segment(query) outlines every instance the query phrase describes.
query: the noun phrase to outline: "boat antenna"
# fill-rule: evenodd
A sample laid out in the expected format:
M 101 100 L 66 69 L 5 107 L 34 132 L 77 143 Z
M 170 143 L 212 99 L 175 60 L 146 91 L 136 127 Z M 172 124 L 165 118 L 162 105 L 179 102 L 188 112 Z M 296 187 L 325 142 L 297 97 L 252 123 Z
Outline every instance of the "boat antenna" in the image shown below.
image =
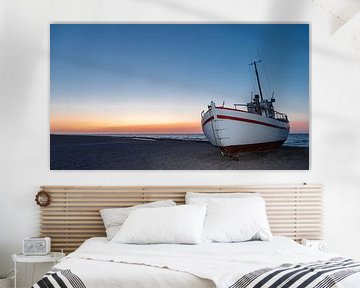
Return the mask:
M 254 82 L 255 82 L 253 78 L 253 75 L 250 68 L 250 64 L 249 63 L 249 67 L 248 65 L 249 69 L 248 70 L 251 81 L 251 87 L 252 91 L 255 91 L 255 86 Z M 249 58 L 251 64 L 253 62 L 250 50 L 248 51 L 249 53 Z
M 258 85 L 260 95 L 261 99 L 262 102 L 263 100 L 263 98 L 261 86 L 260 82 L 259 77 L 257 66 L 256 64 L 259 63 L 263 62 L 260 60 L 258 61 L 254 61 L 249 65 L 254 65 L 255 69 L 255 72 Z

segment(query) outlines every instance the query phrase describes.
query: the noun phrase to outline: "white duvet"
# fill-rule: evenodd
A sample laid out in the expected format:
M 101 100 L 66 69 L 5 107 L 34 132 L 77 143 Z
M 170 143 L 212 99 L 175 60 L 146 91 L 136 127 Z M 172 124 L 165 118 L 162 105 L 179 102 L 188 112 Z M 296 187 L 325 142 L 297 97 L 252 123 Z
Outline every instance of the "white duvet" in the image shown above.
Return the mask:
M 239 243 L 208 243 L 197 245 L 178 245 L 170 244 L 148 245 L 113 244 L 109 242 L 104 238 L 92 238 L 88 240 L 75 251 L 67 256 L 55 267 L 61 269 L 68 269 L 81 278 L 87 288 L 97 287 L 146 288 L 173 288 L 188 287 L 197 288 L 210 287 L 227 288 L 243 275 L 265 267 L 275 267 L 285 263 L 304 263 L 329 259 L 338 256 L 309 249 L 285 237 L 274 237 L 273 241 L 255 241 Z M 360 272 L 342 280 L 335 287 L 344 287 L 355 288 L 360 287 Z

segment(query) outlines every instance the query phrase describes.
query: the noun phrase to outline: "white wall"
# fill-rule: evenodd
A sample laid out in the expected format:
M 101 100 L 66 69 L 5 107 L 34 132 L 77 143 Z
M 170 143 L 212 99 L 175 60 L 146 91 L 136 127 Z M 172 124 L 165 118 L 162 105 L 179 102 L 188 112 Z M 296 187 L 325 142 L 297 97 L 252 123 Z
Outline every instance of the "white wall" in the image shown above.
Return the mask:
M 360 183 L 360 112 L 360 73 L 359 56 L 353 46 L 355 24 L 343 23 L 311 1 L 265 0 L 239 1 L 189 1 L 159 0 L 97 1 L 37 0 L 11 1 L 1 0 L 0 5 L 0 100 L 0 144 L 1 165 L 0 176 L 0 274 L 7 271 L 11 266 L 10 255 L 15 252 L 20 252 L 22 238 L 38 234 L 39 209 L 34 202 L 34 195 L 42 184 L 81 185 L 191 185 L 212 184 L 221 185 L 263 183 L 321 183 L 325 185 L 325 236 L 329 241 L 331 251 L 353 257 L 360 258 Z M 311 144 L 311 171 L 214 171 L 210 172 L 168 171 L 86 172 L 49 171 L 49 23 L 64 21 L 99 22 L 115 21 L 246 21 L 304 21 L 312 23 L 312 82 L 311 109 L 312 113 Z

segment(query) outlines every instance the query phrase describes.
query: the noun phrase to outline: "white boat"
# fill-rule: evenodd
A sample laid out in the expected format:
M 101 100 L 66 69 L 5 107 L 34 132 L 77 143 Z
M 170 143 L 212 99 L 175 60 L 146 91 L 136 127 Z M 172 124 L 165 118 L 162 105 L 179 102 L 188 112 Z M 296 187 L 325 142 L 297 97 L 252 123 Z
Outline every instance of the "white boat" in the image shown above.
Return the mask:
M 263 98 L 257 65 L 260 61 L 255 61 L 250 64 L 254 66 L 258 87 L 259 93 L 252 97 L 251 102 L 244 104 L 234 104 L 234 108 L 222 106 L 218 106 L 212 101 L 207 110 L 202 112 L 202 128 L 205 135 L 211 144 L 218 147 L 224 155 L 232 155 L 243 152 L 269 150 L 282 145 L 286 140 L 289 133 L 290 127 L 288 118 L 286 114 L 275 111 L 273 104 L 275 101 L 273 95 L 270 100 Z M 242 109 L 237 107 L 244 107 Z

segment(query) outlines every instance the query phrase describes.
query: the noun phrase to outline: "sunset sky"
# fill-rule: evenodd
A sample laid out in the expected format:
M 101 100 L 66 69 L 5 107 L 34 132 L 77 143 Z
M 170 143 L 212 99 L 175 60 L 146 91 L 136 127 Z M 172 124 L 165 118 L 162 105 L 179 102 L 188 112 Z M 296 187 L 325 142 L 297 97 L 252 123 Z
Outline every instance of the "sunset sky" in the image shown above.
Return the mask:
M 292 133 L 308 132 L 309 108 L 309 34 L 308 25 L 298 24 L 275 25 L 263 24 L 248 25 L 242 24 L 233 25 L 227 24 L 208 25 L 121 24 L 52 24 L 50 36 L 51 104 L 51 132 L 65 134 L 99 134 L 103 133 L 144 134 L 179 134 L 202 133 L 199 116 L 212 100 L 220 106 L 225 100 L 225 105 L 232 107 L 233 103 L 247 103 L 253 90 L 249 70 L 250 57 L 258 59 L 258 52 L 264 64 L 260 66 L 266 96 L 271 97 L 271 92 L 275 91 L 275 110 L 288 114 Z

